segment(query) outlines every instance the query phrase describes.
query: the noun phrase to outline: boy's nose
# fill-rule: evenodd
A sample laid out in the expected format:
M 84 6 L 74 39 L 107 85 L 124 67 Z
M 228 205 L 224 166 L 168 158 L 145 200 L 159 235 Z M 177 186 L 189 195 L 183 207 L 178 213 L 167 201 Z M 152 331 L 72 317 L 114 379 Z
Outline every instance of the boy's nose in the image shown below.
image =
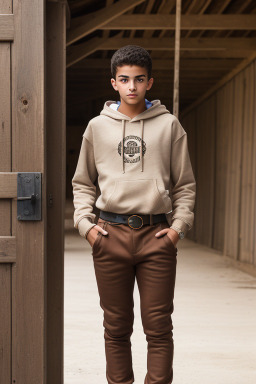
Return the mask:
M 135 87 L 135 83 L 131 83 L 129 89 L 131 91 L 137 89 Z

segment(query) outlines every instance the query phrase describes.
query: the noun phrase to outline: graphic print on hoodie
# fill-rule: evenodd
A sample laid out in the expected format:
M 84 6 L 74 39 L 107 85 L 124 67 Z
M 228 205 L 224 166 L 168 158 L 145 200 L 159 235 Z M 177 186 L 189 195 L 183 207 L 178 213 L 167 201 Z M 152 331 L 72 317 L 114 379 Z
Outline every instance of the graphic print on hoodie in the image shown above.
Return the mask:
M 142 155 L 143 157 L 146 151 L 146 143 L 138 136 L 133 136 L 132 135 L 124 137 L 123 142 L 124 147 L 123 148 L 124 158 L 124 162 L 126 162 L 131 163 L 140 161 L 140 146 L 142 146 Z M 120 100 L 115 104 L 113 103 L 109 105 L 111 109 L 117 110 L 121 104 Z M 122 154 L 122 140 L 118 145 L 118 152 L 121 157 Z M 145 104 L 147 109 L 148 109 L 154 105 L 146 99 L 145 100 Z
M 100 115 L 90 120 L 83 135 L 82 143 L 75 173 L 72 181 L 74 200 L 74 226 L 79 229 L 80 236 L 85 236 L 94 224 L 95 215 L 92 211 L 94 204 L 98 209 L 123 214 L 151 214 L 165 213 L 169 224 L 177 229 L 185 232 L 192 227 L 194 216 L 193 212 L 195 200 L 195 181 L 190 161 L 187 145 L 187 135 L 176 117 L 171 114 L 159 100 L 154 100 L 151 107 L 131 119 L 114 108 L 115 101 L 106 101 Z M 97 178 L 101 194 L 95 202 L 96 190 L 95 182 Z

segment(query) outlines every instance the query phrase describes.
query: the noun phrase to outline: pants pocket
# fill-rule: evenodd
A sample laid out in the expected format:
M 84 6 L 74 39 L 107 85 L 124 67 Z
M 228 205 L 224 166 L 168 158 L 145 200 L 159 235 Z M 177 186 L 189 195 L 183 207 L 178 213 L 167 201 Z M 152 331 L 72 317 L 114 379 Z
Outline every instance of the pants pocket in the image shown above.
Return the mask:
M 97 236 L 92 246 L 92 254 L 94 255 L 96 252 L 100 243 L 101 243 L 102 239 L 105 236 L 99 231 L 98 230 Z M 99 219 L 97 223 L 97 225 L 104 229 L 105 229 L 106 223 L 101 219 Z
M 177 248 L 174 244 L 170 238 L 167 234 L 167 233 L 162 236 L 163 238 L 163 239 L 168 246 L 176 252 L 177 252 Z M 170 228 L 169 224 L 167 223 L 162 223 L 161 226 L 162 229 L 169 228 Z

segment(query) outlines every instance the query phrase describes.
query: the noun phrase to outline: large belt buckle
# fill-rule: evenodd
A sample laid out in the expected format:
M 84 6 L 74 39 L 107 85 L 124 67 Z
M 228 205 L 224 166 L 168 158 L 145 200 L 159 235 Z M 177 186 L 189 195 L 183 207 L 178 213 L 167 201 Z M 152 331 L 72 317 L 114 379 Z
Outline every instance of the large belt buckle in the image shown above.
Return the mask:
M 136 229 L 140 229 L 143 225 L 143 220 L 141 216 L 137 215 L 131 215 L 128 219 L 128 224 L 130 227 L 131 228 Z

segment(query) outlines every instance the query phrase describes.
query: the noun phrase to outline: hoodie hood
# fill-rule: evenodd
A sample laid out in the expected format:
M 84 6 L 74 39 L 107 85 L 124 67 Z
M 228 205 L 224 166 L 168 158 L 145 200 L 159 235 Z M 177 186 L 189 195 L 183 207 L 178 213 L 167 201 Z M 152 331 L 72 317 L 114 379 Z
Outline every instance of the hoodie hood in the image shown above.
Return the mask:
M 132 118 L 118 111 L 118 109 L 120 102 L 110 100 L 105 102 L 103 109 L 100 113 L 100 115 L 105 115 L 116 120 L 120 120 L 122 128 L 121 153 L 122 163 L 122 167 L 123 173 L 125 173 L 124 150 L 125 126 L 127 121 L 130 123 L 140 121 L 141 133 L 141 142 L 143 144 L 144 128 L 144 121 L 166 113 L 170 114 L 170 111 L 162 104 L 160 100 L 154 100 L 150 102 L 145 98 L 145 102 L 147 109 L 141 113 L 136 116 Z M 145 171 L 144 170 L 143 165 L 142 144 L 140 146 L 140 154 L 141 172 Z
M 115 109 L 113 110 L 118 110 L 119 106 L 120 108 L 121 102 L 119 101 L 117 101 L 116 104 L 112 103 L 111 105 L 110 103 L 110 108 Z M 148 109 L 153 106 L 153 104 L 145 98 L 145 100 L 146 108 Z

